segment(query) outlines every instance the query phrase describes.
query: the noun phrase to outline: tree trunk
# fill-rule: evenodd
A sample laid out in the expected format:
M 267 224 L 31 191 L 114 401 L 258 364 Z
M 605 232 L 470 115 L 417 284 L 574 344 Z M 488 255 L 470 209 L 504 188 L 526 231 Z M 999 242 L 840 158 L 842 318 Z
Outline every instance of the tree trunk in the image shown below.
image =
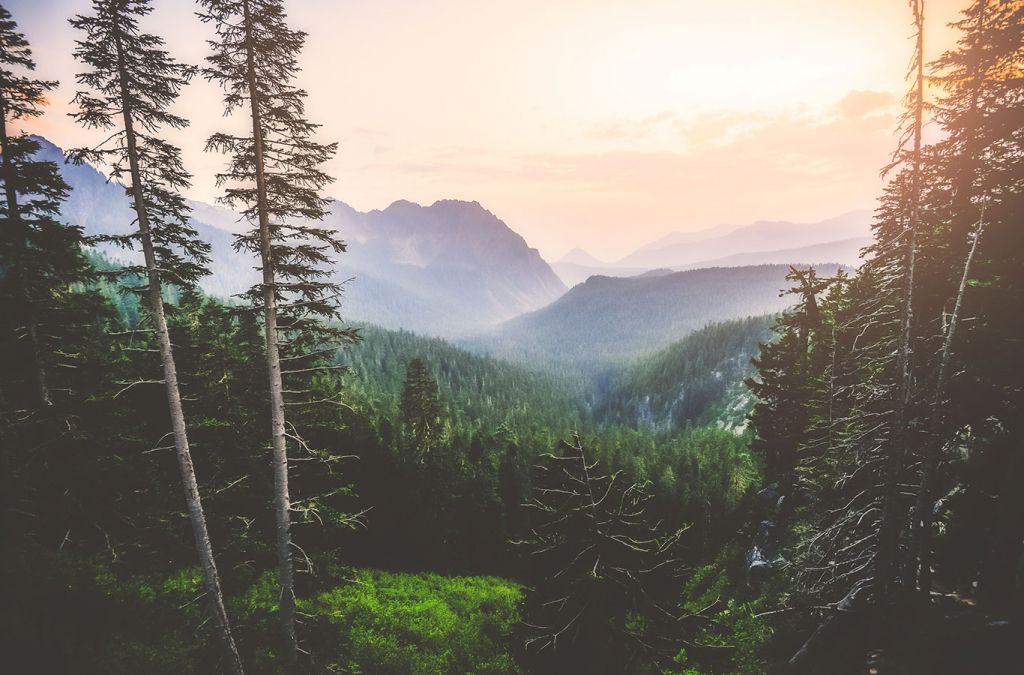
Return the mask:
M 41 352 L 38 329 L 31 297 L 28 292 L 21 256 L 27 246 L 28 228 L 21 220 L 18 207 L 16 186 L 12 184 L 13 168 L 10 161 L 9 139 L 6 121 L 6 107 L 0 100 L 0 146 L 2 146 L 2 157 L 7 210 L 11 228 L 20 228 L 15 245 L 14 264 L 11 272 L 12 282 L 15 287 L 15 292 L 21 295 L 24 304 L 22 317 L 28 339 L 30 364 L 33 380 L 32 384 L 35 403 L 42 406 L 48 406 L 52 404 L 47 384 L 46 374 L 41 362 Z
M 8 500 L 10 500 L 12 479 L 12 468 L 9 455 L 8 422 L 8 416 L 7 401 L 2 386 L 0 386 L 0 550 L 8 551 L 13 550 L 13 540 L 10 533 Z
M 290 518 L 291 509 L 288 481 L 288 463 L 285 430 L 285 410 L 277 325 L 277 300 L 266 184 L 262 122 L 257 95 L 257 86 L 250 6 L 246 0 L 243 4 L 246 39 L 246 60 L 254 150 L 262 273 L 266 352 L 271 420 L 272 461 L 275 491 L 276 543 L 279 570 L 281 627 L 285 651 L 284 656 L 286 671 L 296 672 L 298 657 L 298 645 L 295 628 L 295 604 L 294 575 L 291 549 Z
M 231 632 L 199 492 L 191 456 L 172 347 L 163 307 L 162 288 L 155 255 L 142 186 L 136 138 L 134 130 L 130 100 L 126 86 L 127 75 L 120 40 L 117 47 L 123 115 L 131 178 L 131 189 L 147 271 L 148 284 L 146 294 L 159 344 L 169 410 L 179 467 L 185 493 L 188 511 L 205 580 L 207 593 L 229 669 L 239 675 L 243 674 L 243 666 Z
M 966 258 L 962 277 L 943 344 L 935 391 L 933 396 L 928 438 L 923 461 L 913 530 L 914 540 L 912 551 L 917 553 L 918 559 L 915 563 L 919 590 L 926 596 L 931 592 L 931 534 L 934 503 L 934 481 L 940 459 L 942 442 L 939 437 L 941 422 L 941 407 L 949 377 L 953 344 L 960 318 L 965 293 L 972 263 L 985 226 L 983 204 L 981 214 L 971 247 Z
M 889 455 L 886 464 L 882 497 L 883 505 L 882 519 L 879 530 L 879 544 L 875 567 L 876 587 L 879 600 L 889 597 L 896 569 L 899 539 L 898 486 L 910 437 L 907 431 L 908 415 L 912 394 L 912 352 L 913 298 L 921 183 L 921 148 L 923 117 L 924 56 L 923 52 L 924 0 L 914 0 L 914 15 L 916 31 L 916 82 L 913 135 L 911 201 L 907 231 L 908 249 L 903 282 L 903 307 L 897 357 L 899 384 L 893 426 L 890 435 Z

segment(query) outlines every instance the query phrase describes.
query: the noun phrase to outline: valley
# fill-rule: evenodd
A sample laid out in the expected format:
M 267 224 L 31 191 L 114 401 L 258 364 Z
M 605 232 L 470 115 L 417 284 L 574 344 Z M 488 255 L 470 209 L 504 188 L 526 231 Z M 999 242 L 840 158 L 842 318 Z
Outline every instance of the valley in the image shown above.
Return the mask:
M 662 1 L 296 3 L 292 0 L 63 0 L 58 4 L 10 0 L 0 7 L 0 669 L 18 674 L 519 675 L 1002 675 L 1024 661 L 1024 387 L 1024 116 L 1024 0 L 685 3 Z

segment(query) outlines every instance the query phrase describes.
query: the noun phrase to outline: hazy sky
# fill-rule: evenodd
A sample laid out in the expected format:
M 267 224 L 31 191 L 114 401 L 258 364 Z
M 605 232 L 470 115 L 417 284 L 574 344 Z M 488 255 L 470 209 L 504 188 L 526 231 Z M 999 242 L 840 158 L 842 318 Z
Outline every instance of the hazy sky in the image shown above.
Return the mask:
M 877 172 L 892 150 L 896 108 L 912 44 L 909 9 L 904 0 L 516 0 L 293 0 L 287 4 L 293 24 L 311 34 L 302 61 L 311 119 L 323 124 L 322 139 L 340 141 L 340 152 L 327 168 L 337 179 L 328 192 L 361 210 L 384 207 L 400 198 L 427 204 L 442 198 L 478 200 L 553 260 L 575 245 L 611 260 L 666 232 L 763 219 L 819 220 L 856 208 L 871 208 L 882 184 Z M 90 0 L 8 0 L 5 4 L 35 47 L 39 76 L 62 80 L 50 113 L 32 127 L 63 147 L 82 144 L 84 134 L 66 117 L 78 67 L 70 55 L 75 34 L 64 19 L 89 10 Z M 233 125 L 221 116 L 220 93 L 215 86 L 199 80 L 182 97 L 176 110 L 194 122 L 177 140 L 196 179 L 191 197 L 210 201 L 217 195 L 211 176 L 223 163 L 223 156 L 202 152 L 205 136 Z M 183 0 L 161 0 L 144 27 L 163 36 L 179 59 L 200 64 L 211 30 L 194 17 L 195 4 Z M 932 57 L 952 41 L 946 26 L 967 0 L 928 0 L 928 49 Z

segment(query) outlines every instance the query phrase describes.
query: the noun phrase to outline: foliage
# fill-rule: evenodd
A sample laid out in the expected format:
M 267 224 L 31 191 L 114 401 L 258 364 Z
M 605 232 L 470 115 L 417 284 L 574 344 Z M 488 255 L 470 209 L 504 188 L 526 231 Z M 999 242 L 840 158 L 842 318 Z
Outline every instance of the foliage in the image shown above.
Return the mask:
M 500 579 L 485 577 L 443 577 L 432 574 L 399 574 L 357 569 L 351 582 L 323 592 L 300 604 L 301 611 L 309 613 L 321 624 L 328 625 L 331 649 L 324 656 L 338 659 L 337 664 L 346 672 L 420 674 L 468 672 L 495 674 L 517 672 L 508 650 L 507 637 L 519 620 L 520 589 L 516 584 Z
M 441 423 L 437 383 L 430 373 L 427 363 L 418 357 L 409 362 L 402 391 L 401 404 L 402 422 L 407 433 L 414 439 L 421 454 L 428 452 Z
M 767 317 L 754 317 L 710 325 L 655 353 L 635 358 L 632 363 L 612 375 L 606 389 L 599 397 L 593 415 L 601 423 L 634 426 L 648 426 L 668 431 L 694 424 L 707 423 L 716 412 L 717 405 L 731 392 L 730 388 L 750 372 L 749 360 L 756 353 L 759 342 L 765 340 L 771 320 Z
M 535 588 L 527 595 L 527 658 L 539 672 L 565 672 L 569 668 L 586 671 L 643 672 L 665 660 L 666 651 L 679 642 L 685 619 L 664 603 L 665 594 L 682 570 L 678 547 L 684 529 L 664 533 L 648 520 L 646 509 L 652 497 L 644 484 L 628 483 L 621 473 L 607 473 L 590 459 L 578 436 L 570 443 L 564 443 L 561 455 L 548 454 L 538 469 L 533 499 L 526 505 L 537 514 L 530 533 L 519 543 L 529 549 L 536 575 Z

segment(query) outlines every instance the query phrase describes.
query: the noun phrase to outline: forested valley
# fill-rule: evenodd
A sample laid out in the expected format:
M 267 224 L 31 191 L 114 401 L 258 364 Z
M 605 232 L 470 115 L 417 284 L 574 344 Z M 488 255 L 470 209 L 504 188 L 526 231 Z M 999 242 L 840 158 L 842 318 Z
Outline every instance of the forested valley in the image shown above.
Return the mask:
M 307 116 L 298 60 L 307 35 L 290 25 L 283 0 L 200 0 L 195 21 L 215 31 L 202 67 L 179 62 L 146 20 L 156 0 L 92 0 L 90 12 L 72 18 L 78 74 L 71 116 L 84 129 L 103 131 L 104 143 L 66 151 L 64 163 L 103 170 L 132 211 L 125 230 L 95 233 L 62 210 L 72 188 L 25 122 L 46 117 L 56 83 L 37 76 L 33 51 L 12 13 L 0 7 L 0 173 L 6 198 L 0 217 L 0 671 L 14 673 L 1011 673 L 1024 657 L 1024 1 L 972 0 L 962 9 L 955 48 L 938 56 L 925 49 L 925 0 L 909 2 L 914 47 L 900 131 L 861 265 L 809 264 L 726 267 L 625 278 L 594 276 L 549 305 L 457 341 L 373 324 L 345 313 L 345 229 L 328 227 L 327 162 L 337 150 Z M 246 228 L 234 235 L 234 252 L 257 265 L 253 287 L 223 298 L 199 286 L 214 264 L 184 196 L 192 181 L 172 134 L 190 123 L 173 104 L 198 77 L 221 87 L 223 108 L 193 112 L 235 131 L 212 133 L 206 148 L 224 159 L 216 189 Z

